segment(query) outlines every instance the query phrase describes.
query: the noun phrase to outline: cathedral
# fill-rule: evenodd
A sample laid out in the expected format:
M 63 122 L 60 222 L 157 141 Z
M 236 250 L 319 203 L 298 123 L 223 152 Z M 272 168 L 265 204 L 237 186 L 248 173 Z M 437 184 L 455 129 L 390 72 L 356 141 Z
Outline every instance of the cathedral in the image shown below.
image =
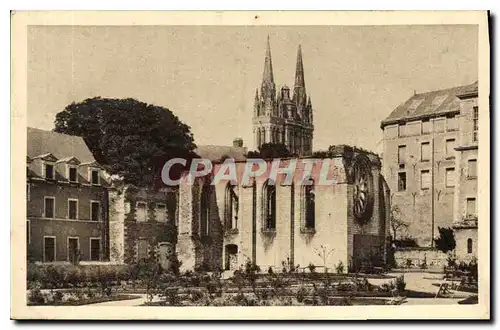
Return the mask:
M 276 86 L 274 81 L 272 60 L 271 55 L 270 43 L 268 37 L 262 82 L 260 88 L 260 94 L 258 87 L 256 91 L 254 106 L 253 126 L 254 142 L 256 147 L 259 148 L 266 143 L 283 143 L 291 153 L 300 156 L 310 156 L 312 152 L 312 143 L 314 127 L 313 124 L 313 114 L 311 100 L 307 95 L 305 84 L 303 63 L 301 46 L 298 47 L 296 66 L 295 80 L 292 97 L 290 94 L 290 89 L 285 84 L 276 94 Z

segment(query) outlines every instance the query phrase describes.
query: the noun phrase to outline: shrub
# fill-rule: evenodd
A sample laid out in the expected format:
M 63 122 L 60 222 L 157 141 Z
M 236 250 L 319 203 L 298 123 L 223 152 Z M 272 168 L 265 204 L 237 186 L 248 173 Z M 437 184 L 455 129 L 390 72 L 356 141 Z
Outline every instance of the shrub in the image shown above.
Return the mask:
M 406 268 L 410 268 L 414 265 L 413 264 L 412 260 L 408 258 L 406 261 Z
M 342 261 L 339 261 L 338 265 L 336 267 L 336 273 L 340 274 L 343 273 L 344 273 L 344 268 L 345 270 L 344 263 L 343 265 Z
M 302 286 L 301 286 L 297 292 L 296 294 L 296 298 L 299 303 L 301 303 L 305 300 L 304 299 L 308 292 L 306 288 Z
M 311 273 L 314 273 L 315 272 L 316 266 L 314 264 L 310 263 L 309 262 L 308 268 Z
M 170 306 L 179 306 L 180 304 L 179 289 L 176 287 L 172 288 L 167 288 L 164 293 L 164 297 Z
M 241 306 L 248 306 L 248 301 L 244 294 L 240 291 L 235 297 L 234 295 L 234 300 L 233 300 L 236 305 Z
M 405 292 L 406 284 L 403 276 L 400 276 L 395 279 L 395 287 L 398 293 L 402 293 Z
M 42 295 L 40 283 L 34 283 L 33 288 L 29 291 L 28 298 L 28 302 L 29 304 L 38 305 L 44 304 L 45 302 L 44 296 Z
M 33 263 L 28 263 L 27 266 L 27 281 L 30 282 L 37 282 L 41 283 L 45 282 L 45 271 L 39 266 Z
M 448 267 L 451 267 L 456 268 L 457 266 L 457 261 L 456 257 L 450 254 L 447 257 L 447 261 Z
M 452 228 L 446 228 L 438 227 L 439 235 L 438 239 L 434 239 L 435 245 L 437 249 L 445 253 L 449 252 L 454 250 L 456 246 L 456 240 L 455 242 L 454 232 Z
M 201 300 L 204 296 L 203 292 L 199 290 L 192 290 L 190 294 L 190 300 L 193 302 L 197 302 Z
M 272 267 L 270 266 L 268 269 L 268 274 L 270 275 L 274 274 Z
M 64 294 L 60 291 L 56 291 L 53 295 L 53 301 L 56 303 L 61 302 L 63 300 Z

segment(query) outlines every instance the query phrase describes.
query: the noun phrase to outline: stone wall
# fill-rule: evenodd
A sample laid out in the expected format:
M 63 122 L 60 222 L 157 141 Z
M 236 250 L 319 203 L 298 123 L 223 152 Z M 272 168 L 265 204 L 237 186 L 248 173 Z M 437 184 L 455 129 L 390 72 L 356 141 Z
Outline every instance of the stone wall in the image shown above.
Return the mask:
M 110 191 L 110 226 L 111 248 L 111 261 L 121 263 L 134 263 L 138 261 L 138 241 L 145 241 L 147 245 L 148 254 L 155 252 L 159 243 L 168 241 L 174 239 L 174 245 L 177 238 L 175 234 L 177 212 L 175 208 L 169 207 L 165 208 L 166 215 L 164 220 L 160 221 L 157 218 L 158 204 L 169 205 L 175 205 L 177 200 L 177 191 L 171 188 L 164 188 L 156 190 L 116 184 Z M 137 212 L 137 207 L 138 203 L 146 203 L 146 216 L 144 221 L 139 220 Z
M 437 250 L 428 248 L 423 248 L 419 249 L 405 249 L 397 250 L 394 254 L 397 269 L 398 268 L 407 268 L 407 261 L 410 260 L 412 265 L 411 268 L 419 268 L 424 261 L 425 260 L 428 268 L 440 269 L 447 265 L 447 254 Z

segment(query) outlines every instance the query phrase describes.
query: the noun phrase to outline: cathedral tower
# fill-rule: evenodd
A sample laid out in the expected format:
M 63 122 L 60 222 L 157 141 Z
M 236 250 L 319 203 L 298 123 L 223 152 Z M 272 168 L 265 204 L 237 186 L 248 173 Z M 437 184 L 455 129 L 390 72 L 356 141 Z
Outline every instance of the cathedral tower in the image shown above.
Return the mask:
M 262 82 L 260 88 L 260 94 L 258 87 L 255 94 L 253 123 L 254 141 L 256 147 L 258 148 L 266 143 L 281 143 L 285 144 L 288 150 L 299 156 L 310 156 L 312 152 L 312 143 L 314 127 L 313 124 L 313 114 L 311 101 L 306 92 L 303 63 L 301 46 L 298 47 L 296 64 L 295 79 L 292 96 L 290 96 L 290 89 L 285 84 L 277 94 L 274 79 L 270 44 L 268 36 L 267 43 Z

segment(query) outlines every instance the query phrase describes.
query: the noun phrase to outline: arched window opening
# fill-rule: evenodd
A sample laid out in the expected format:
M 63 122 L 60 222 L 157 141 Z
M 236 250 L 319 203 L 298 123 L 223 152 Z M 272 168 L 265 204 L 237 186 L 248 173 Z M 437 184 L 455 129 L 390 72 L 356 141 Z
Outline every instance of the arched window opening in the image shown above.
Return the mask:
M 264 208 L 263 212 L 264 218 L 264 229 L 272 231 L 276 229 L 276 187 L 274 182 L 270 179 L 263 185 L 263 204 Z
M 211 191 L 210 186 L 206 185 L 202 188 L 201 198 L 200 217 L 200 236 L 208 236 L 209 232 L 210 209 L 210 207 Z
M 229 229 L 234 229 L 238 228 L 238 197 L 235 191 L 235 186 L 229 182 L 226 187 L 225 196 L 225 226 L 226 230 Z
M 304 208 L 305 228 L 308 229 L 315 229 L 315 196 L 314 181 L 312 180 L 312 184 L 304 186 Z
M 470 237 L 467 241 L 467 252 L 468 254 L 472 254 L 473 252 L 473 242 L 471 238 Z

